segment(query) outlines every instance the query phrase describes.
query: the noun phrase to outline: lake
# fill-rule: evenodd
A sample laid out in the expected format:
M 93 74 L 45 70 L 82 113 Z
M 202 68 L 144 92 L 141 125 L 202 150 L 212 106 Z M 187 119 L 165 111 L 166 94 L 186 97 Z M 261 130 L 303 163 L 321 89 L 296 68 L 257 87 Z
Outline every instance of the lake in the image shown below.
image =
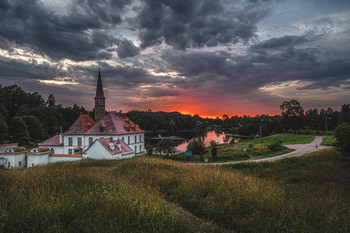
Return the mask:
M 211 141 L 213 140 L 219 144 L 228 143 L 230 138 L 227 136 L 226 136 L 224 132 L 221 132 L 209 131 L 200 136 L 202 137 L 202 140 L 204 137 L 204 143 L 206 147 L 209 146 Z M 187 146 L 189 142 L 192 138 L 188 138 L 180 144 L 175 148 L 182 152 L 186 151 Z

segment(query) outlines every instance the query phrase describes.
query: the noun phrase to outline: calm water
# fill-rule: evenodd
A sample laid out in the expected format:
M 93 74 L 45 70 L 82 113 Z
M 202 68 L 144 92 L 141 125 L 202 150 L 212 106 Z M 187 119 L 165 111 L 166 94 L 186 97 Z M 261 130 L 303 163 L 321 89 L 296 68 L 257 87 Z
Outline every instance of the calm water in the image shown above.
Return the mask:
M 209 146 L 211 141 L 213 140 L 218 143 L 220 144 L 225 143 L 227 143 L 229 138 L 226 136 L 224 132 L 219 133 L 214 131 L 209 131 L 205 133 L 203 134 L 205 135 L 201 135 L 202 139 L 204 138 L 204 142 L 205 146 Z M 189 138 L 187 139 L 176 147 L 179 151 L 186 151 L 187 146 L 191 138 Z

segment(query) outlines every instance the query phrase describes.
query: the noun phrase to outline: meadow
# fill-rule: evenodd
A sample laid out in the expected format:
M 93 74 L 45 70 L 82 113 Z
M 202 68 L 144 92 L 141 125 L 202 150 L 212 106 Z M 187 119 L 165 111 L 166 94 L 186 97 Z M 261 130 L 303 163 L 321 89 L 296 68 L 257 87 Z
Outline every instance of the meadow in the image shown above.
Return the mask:
M 61 163 L 21 170 L 0 170 L 0 232 L 155 232 L 350 232 L 350 158 L 341 155 L 332 149 L 328 149 L 297 158 L 286 159 L 270 163 L 254 163 L 219 166 L 189 165 L 180 162 L 150 157 L 143 157 L 117 161 L 102 161 L 86 160 L 70 163 Z

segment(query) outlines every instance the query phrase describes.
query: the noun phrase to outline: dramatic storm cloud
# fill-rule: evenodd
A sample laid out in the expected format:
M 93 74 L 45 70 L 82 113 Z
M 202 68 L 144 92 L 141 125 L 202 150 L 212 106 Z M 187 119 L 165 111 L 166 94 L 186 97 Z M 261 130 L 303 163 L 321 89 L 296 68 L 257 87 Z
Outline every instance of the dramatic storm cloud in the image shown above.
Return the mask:
M 107 108 L 127 111 L 132 109 L 178 111 L 209 116 L 228 114 L 246 114 L 279 113 L 278 107 L 282 101 L 297 98 L 305 108 L 338 107 L 349 102 L 350 94 L 350 2 L 346 0 L 322 1 L 282 0 L 191 0 L 66 0 L 62 1 L 48 0 L 0 0 L 0 85 L 18 84 L 28 91 L 42 93 L 45 98 L 52 92 L 58 102 L 67 105 L 77 104 L 92 108 L 98 68 L 100 65 L 107 99 Z

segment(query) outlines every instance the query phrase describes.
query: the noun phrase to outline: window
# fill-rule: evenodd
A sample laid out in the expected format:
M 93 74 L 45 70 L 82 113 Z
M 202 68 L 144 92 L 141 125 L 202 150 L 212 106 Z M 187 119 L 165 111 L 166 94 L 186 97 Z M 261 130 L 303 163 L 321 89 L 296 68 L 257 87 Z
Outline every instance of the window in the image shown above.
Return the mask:
M 124 141 L 124 137 L 122 137 L 122 141 Z
M 54 154 L 54 150 L 55 149 L 51 148 L 51 154 Z
M 19 162 L 19 166 L 21 167 L 22 166 L 22 162 L 20 160 Z
M 10 162 L 8 162 L 8 168 L 10 168 Z
M 101 125 L 99 129 L 100 129 L 100 132 L 103 132 L 104 129 L 102 125 Z
M 93 142 L 93 138 L 91 136 L 89 139 L 89 146 L 91 146 Z
M 140 135 L 139 138 L 140 140 L 138 141 L 142 142 L 142 135 Z
M 72 149 L 68 149 L 68 154 L 72 154 Z
M 128 136 L 128 146 L 130 143 L 130 136 Z
M 69 146 L 72 146 L 73 144 L 73 138 L 71 137 L 69 137 Z
M 142 151 L 141 145 L 138 147 L 141 149 L 139 149 L 141 153 Z
M 137 136 L 135 134 L 135 143 L 137 143 Z
M 135 146 L 135 155 L 137 152 L 137 146 Z
M 34 165 L 34 163 L 32 163 L 32 168 Z
M 82 139 L 80 138 L 78 138 L 78 146 L 81 146 L 82 144 Z

